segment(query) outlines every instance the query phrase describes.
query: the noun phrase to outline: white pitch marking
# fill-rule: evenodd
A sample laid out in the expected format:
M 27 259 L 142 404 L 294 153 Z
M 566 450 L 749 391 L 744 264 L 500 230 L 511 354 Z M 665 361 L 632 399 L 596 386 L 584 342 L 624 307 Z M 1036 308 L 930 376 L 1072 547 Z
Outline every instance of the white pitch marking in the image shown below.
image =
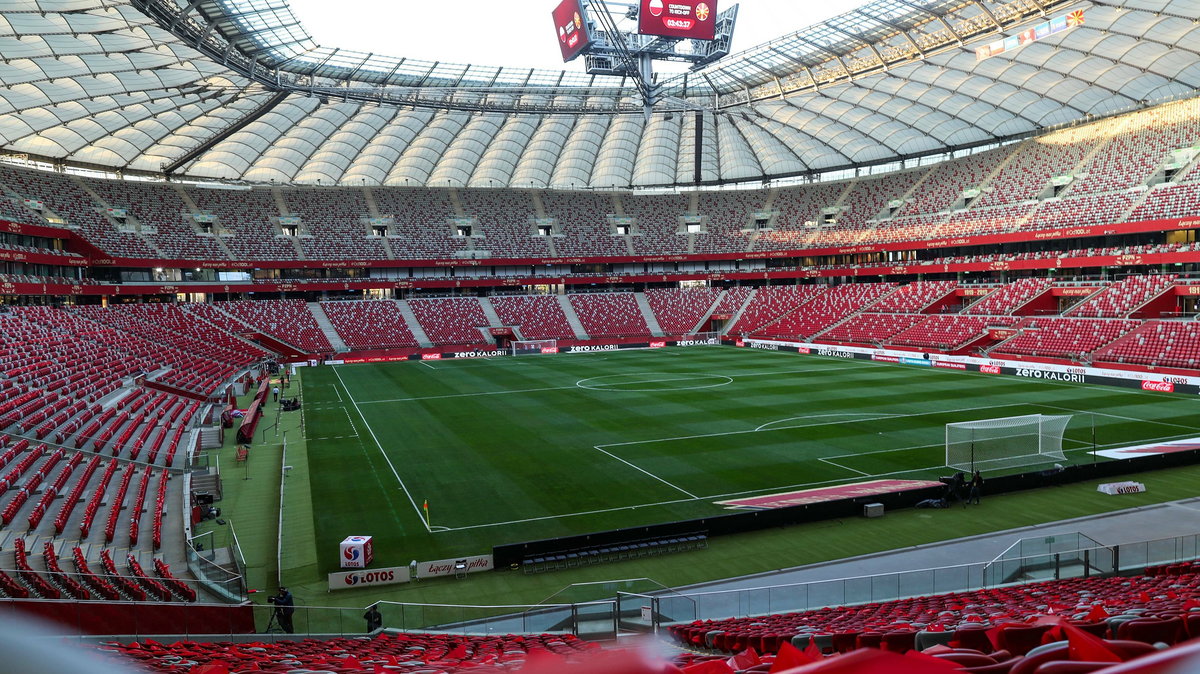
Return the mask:
M 426 522 L 423 513 L 416 503 L 404 482 L 399 475 L 398 472 L 382 446 L 366 418 L 362 413 L 356 401 L 344 383 L 341 377 L 338 369 L 334 366 L 334 371 L 339 381 L 346 390 L 347 395 L 363 422 L 365 427 L 368 431 L 401 487 L 417 515 L 423 526 L 430 532 L 430 527 Z
M 842 465 L 823 457 L 818 457 L 818 460 L 841 469 L 857 473 L 860 475 L 869 477 L 873 474 L 868 473 Z
M 625 464 L 672 488 L 685 494 L 693 499 L 700 498 L 690 492 L 640 467 L 611 453 L 599 446 L 594 446 L 595 449 L 607 455 L 612 458 Z
M 780 419 L 763 424 L 756 428 L 755 431 L 761 431 L 773 425 L 789 421 L 833 417 L 872 417 L 867 420 L 892 417 L 900 415 L 883 413 L 876 414 L 868 413 L 830 413 L 828 414 L 806 415 Z M 812 424 L 804 424 L 797 426 L 788 426 L 784 428 L 802 428 L 810 426 Z M 847 421 L 853 421 L 856 419 L 847 419 Z
M 1191 426 L 1162 421 L 1138 418 L 1101 412 L 1095 412 L 1044 404 L 1034 404 L 1036 406 L 1070 412 L 1080 415 L 1092 415 L 1101 416 L 1145 423 L 1149 423 L 1193 430 L 1200 430 L 1200 427 Z
M 697 497 L 693 499 L 678 499 L 578 512 L 471 525 L 446 529 L 450 531 L 456 531 L 495 527 L 539 521 L 575 517 L 612 512 L 634 508 L 643 508 L 677 504 L 698 500 L 712 500 L 775 492 L 782 492 L 799 488 L 812 488 L 852 481 L 860 478 L 851 477 L 804 483 L 776 486 Z M 880 478 L 941 469 L 945 467 L 940 465 L 869 475 L 871 477 Z M 1166 437 L 1156 439 L 1162 441 L 1191 437 L 1190 433 Z M 1111 447 L 1129 443 L 1112 443 L 1104 445 L 1097 445 L 1097 449 Z M 878 453 L 924 447 L 918 446 L 873 452 Z M 839 455 L 831 458 L 857 455 Z M 1066 451 L 1074 452 L 1083 451 L 1079 449 Z M 1156 441 L 1152 439 L 1145 442 Z
M 926 416 L 932 415 L 1020 406 L 1029 406 L 1029 403 L 1010 403 L 1006 404 L 975 407 L 902 414 L 890 414 L 886 416 L 873 416 L 856 419 L 853 421 L 865 421 Z M 745 430 L 652 439 L 602 444 L 600 447 L 607 447 L 642 444 L 713 437 L 762 432 L 770 432 L 776 429 L 767 429 L 763 431 L 756 429 L 747 429 Z M 845 421 L 834 421 L 811 424 L 804 427 L 812 427 L 841 424 Z M 781 431 L 791 427 L 785 427 Z
M 425 396 L 359 401 L 355 405 L 379 404 L 394 402 L 408 402 L 441 399 L 526 393 L 578 389 L 582 388 L 575 385 L 565 386 L 524 389 L 487 391 Z M 736 381 L 741 378 L 790 374 L 806 374 L 836 370 L 845 371 L 844 367 L 837 368 L 824 368 L 805 370 L 791 370 L 740 374 L 719 376 L 729 376 Z

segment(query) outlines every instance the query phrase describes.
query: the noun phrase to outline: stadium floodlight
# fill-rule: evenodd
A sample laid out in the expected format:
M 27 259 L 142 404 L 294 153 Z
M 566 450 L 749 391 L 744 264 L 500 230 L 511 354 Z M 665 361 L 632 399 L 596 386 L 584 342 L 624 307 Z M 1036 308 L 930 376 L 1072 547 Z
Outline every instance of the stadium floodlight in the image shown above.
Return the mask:
M 510 344 L 512 356 L 549 354 L 558 353 L 557 339 L 543 339 L 541 340 L 514 340 Z
M 1009 468 L 1055 461 L 1065 461 L 1062 447 L 1063 435 L 1073 415 L 1050 415 L 1034 414 L 945 424 L 945 465 L 953 469 L 971 472 L 975 470 Z

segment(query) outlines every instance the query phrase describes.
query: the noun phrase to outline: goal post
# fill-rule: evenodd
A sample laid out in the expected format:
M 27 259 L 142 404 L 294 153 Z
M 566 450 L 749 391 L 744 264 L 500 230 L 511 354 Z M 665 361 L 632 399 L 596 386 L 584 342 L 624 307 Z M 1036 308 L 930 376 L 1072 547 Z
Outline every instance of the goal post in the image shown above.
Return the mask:
M 960 471 L 971 472 L 975 470 L 1010 468 L 1053 461 L 1066 461 L 1062 445 L 1065 431 L 1072 415 L 1047 415 L 1035 414 L 946 424 L 945 439 L 946 466 Z
M 515 340 L 510 343 L 511 351 L 512 356 L 549 354 L 558 352 L 557 339 L 543 339 L 541 340 Z
M 680 337 L 678 341 L 685 345 L 697 345 L 701 344 L 708 345 L 720 345 L 720 332 L 713 331 L 702 332 L 694 333 Z

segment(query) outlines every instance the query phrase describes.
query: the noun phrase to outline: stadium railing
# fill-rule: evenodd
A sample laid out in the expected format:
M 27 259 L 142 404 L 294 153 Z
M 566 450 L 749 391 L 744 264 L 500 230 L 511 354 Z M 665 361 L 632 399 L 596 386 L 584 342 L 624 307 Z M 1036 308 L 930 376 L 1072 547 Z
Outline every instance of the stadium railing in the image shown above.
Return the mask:
M 245 578 L 246 563 L 241 551 L 232 522 L 228 522 L 227 527 L 210 531 L 189 539 L 186 546 L 186 557 L 187 567 L 198 583 L 210 592 L 228 601 L 235 602 L 243 601 L 247 597 Z
M 633 626 L 656 631 L 670 624 L 699 620 L 749 617 L 985 589 L 1002 585 L 987 569 L 993 562 L 984 561 L 960 565 L 818 581 L 709 592 L 626 586 L 633 580 L 586 584 L 605 596 L 586 601 L 587 592 L 570 595 L 570 602 L 555 603 L 561 593 L 538 605 L 421 604 L 378 601 L 387 629 L 453 634 L 572 633 L 595 630 L 597 623 L 607 622 L 626 632 Z M 1095 547 L 1062 546 L 1024 557 L 1005 558 L 1005 564 L 1043 569 L 1041 580 L 1074 578 L 1133 571 L 1200 558 L 1200 533 L 1185 536 Z M 365 634 L 364 608 L 296 606 L 293 621 L 296 634 L 344 636 Z M 256 603 L 253 607 L 255 632 L 266 632 L 274 606 Z M 147 624 L 146 628 L 130 637 L 164 636 L 159 625 Z M 77 602 L 81 623 L 88 622 L 87 614 L 94 602 Z M 62 626 L 62 635 L 89 639 L 68 624 Z M 210 637 L 240 638 L 245 632 L 231 631 L 227 633 L 204 633 Z M 640 621 L 643 607 L 649 607 L 650 622 Z M 1078 564 L 1079 557 L 1090 556 L 1092 565 Z M 1102 574 L 1096 570 L 1098 563 L 1105 565 Z M 212 604 L 189 604 L 202 609 Z
M 658 597 L 654 604 L 655 627 L 675 622 L 722 617 L 745 617 L 892 600 L 937 594 L 977 590 L 1004 585 L 1009 574 L 997 572 L 992 561 L 855 577 L 732 590 L 692 593 L 682 590 L 674 595 Z M 1077 578 L 1100 574 L 1110 574 L 1196 559 L 1200 554 L 1200 533 L 1184 536 L 1114 545 L 1048 550 L 1028 556 L 1007 558 L 1002 561 L 1007 569 L 1022 568 L 1047 570 L 1054 579 Z
M 284 430 L 281 447 L 280 482 L 276 550 L 276 585 L 284 588 L 283 575 L 283 560 L 284 519 L 286 484 L 289 468 L 287 461 L 287 434 Z

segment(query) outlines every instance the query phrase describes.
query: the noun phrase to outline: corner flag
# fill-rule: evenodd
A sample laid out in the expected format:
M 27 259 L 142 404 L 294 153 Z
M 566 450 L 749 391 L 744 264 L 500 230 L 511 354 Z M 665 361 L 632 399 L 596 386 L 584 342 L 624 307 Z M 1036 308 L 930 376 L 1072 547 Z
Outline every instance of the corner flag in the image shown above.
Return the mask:
M 428 501 L 429 500 L 425 499 L 423 504 L 423 508 L 427 527 L 428 528 L 430 523 L 429 516 L 429 506 Z

